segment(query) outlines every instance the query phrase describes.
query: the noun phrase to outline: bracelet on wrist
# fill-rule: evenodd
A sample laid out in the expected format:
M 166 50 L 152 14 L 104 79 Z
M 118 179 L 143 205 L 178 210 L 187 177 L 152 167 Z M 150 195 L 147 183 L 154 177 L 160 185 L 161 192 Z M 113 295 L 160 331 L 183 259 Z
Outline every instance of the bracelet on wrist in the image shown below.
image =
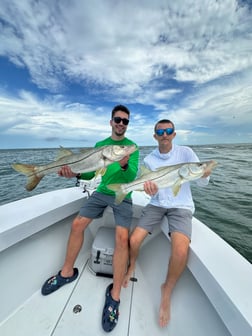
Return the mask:
M 128 163 L 127 163 L 123 166 L 121 166 L 122 171 L 123 170 L 126 170 L 128 167 Z

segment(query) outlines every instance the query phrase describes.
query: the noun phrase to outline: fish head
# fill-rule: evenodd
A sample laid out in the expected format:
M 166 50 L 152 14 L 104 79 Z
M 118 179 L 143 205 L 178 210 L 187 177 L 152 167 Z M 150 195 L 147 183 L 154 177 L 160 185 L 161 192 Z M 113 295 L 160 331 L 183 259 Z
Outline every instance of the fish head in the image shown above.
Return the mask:
M 179 173 L 180 176 L 187 180 L 193 180 L 201 177 L 206 173 L 208 172 L 210 174 L 213 168 L 215 168 L 217 164 L 217 162 L 213 160 L 211 160 L 209 161 L 201 162 L 189 163 L 181 167 Z
M 134 145 L 115 145 L 107 146 L 103 149 L 102 153 L 104 157 L 110 161 L 114 162 L 115 161 L 119 161 L 126 156 L 129 155 L 137 150 L 137 146 L 133 144 Z
M 217 165 L 218 164 L 217 161 L 213 160 L 209 160 L 211 161 L 207 161 L 203 162 L 203 170 L 204 168 L 203 176 L 205 173 L 209 173 L 210 174 L 211 172 Z

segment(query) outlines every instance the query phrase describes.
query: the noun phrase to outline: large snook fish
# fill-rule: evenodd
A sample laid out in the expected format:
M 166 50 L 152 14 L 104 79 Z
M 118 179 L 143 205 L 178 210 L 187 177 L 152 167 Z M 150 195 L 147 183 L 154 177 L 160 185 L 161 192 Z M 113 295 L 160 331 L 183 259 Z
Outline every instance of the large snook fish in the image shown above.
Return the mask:
M 28 180 L 26 186 L 26 190 L 30 191 L 34 189 L 38 184 L 43 177 L 51 173 L 56 173 L 64 166 L 69 166 L 74 172 L 79 173 L 89 172 L 96 171 L 96 175 L 100 174 L 102 175 L 106 172 L 106 167 L 116 161 L 120 161 L 124 157 L 131 154 L 137 149 L 135 145 L 124 146 L 114 145 L 108 145 L 110 146 L 105 146 L 94 148 L 90 150 L 86 150 L 77 154 L 75 154 L 70 150 L 60 147 L 60 151 L 56 161 L 50 163 L 46 165 L 42 165 L 38 166 L 29 164 L 16 163 L 12 164 L 13 169 L 23 174 L 27 175 Z
M 210 161 L 203 162 L 183 163 L 169 166 L 165 166 L 161 167 L 154 171 L 151 171 L 147 169 L 141 174 L 141 176 L 132 182 L 123 184 L 113 184 L 107 185 L 108 188 L 114 191 L 116 195 L 115 202 L 117 204 L 121 203 L 124 198 L 129 192 L 136 191 L 144 191 L 144 183 L 147 181 L 152 181 L 157 184 L 158 188 L 162 188 L 171 187 L 175 197 L 177 195 L 183 183 L 197 179 L 203 176 L 207 172 L 212 170 L 217 164 L 217 162 L 213 160 Z

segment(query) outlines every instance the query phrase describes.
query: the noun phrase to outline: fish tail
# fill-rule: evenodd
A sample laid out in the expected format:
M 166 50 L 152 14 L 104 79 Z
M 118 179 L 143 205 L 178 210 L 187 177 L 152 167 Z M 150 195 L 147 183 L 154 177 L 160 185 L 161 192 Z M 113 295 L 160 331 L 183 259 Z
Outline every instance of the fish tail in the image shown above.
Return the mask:
M 110 184 L 106 186 L 108 187 L 107 188 L 115 192 L 115 204 L 120 204 L 123 200 L 127 194 L 128 193 L 124 193 L 122 189 L 120 184 Z
M 32 191 L 38 184 L 43 177 L 43 174 L 42 176 L 38 176 L 36 173 L 36 166 L 27 164 L 22 164 L 16 163 L 12 165 L 12 168 L 18 172 L 23 173 L 21 174 L 27 175 L 28 180 L 26 186 L 26 190 L 28 191 Z
M 13 165 L 12 163 L 12 168 L 18 172 L 22 173 L 22 174 L 26 175 L 30 176 L 28 175 L 34 174 L 35 165 L 34 167 L 34 165 L 24 164 L 14 163 Z

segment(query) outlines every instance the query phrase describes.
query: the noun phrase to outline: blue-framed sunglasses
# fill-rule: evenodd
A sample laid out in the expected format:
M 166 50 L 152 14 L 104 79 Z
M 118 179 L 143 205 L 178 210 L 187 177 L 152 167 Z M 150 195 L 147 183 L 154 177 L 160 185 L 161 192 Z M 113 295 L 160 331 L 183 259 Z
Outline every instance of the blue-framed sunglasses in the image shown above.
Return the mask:
M 161 136 L 163 136 L 165 132 L 167 135 L 171 135 L 174 131 L 174 128 L 167 128 L 165 129 L 158 129 L 155 131 L 156 135 Z

